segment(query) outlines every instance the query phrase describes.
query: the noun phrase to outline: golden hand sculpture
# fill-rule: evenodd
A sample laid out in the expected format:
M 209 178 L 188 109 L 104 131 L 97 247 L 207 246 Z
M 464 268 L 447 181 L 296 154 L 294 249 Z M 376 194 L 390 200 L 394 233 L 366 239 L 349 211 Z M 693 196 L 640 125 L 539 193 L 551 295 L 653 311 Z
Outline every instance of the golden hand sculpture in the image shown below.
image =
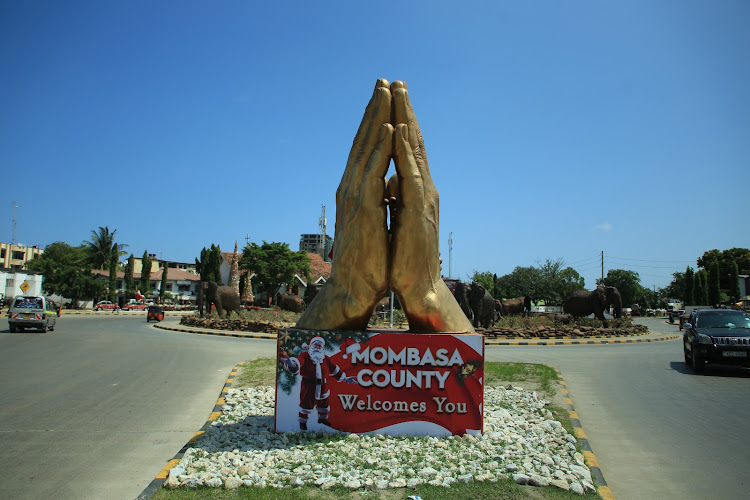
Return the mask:
M 430 173 L 421 132 L 409 100 L 406 83 L 397 81 L 389 86 L 387 80 L 379 79 L 353 143 L 345 171 L 338 189 L 333 269 L 329 280 L 297 322 L 297 328 L 325 330 L 365 330 L 376 305 L 389 289 L 398 295 L 412 332 L 474 332 L 472 326 L 440 276 L 439 237 L 439 197 Z M 384 180 L 392 157 L 397 173 L 388 181 Z M 387 207 L 391 205 L 391 230 L 388 234 Z

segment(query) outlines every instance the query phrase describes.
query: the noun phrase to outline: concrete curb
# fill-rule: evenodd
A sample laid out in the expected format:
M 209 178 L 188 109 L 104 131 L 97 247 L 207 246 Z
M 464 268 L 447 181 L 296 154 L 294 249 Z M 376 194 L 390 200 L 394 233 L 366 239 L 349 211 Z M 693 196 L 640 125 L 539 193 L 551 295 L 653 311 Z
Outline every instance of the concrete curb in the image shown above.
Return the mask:
M 531 345 L 535 346 L 554 345 L 588 345 L 667 341 L 677 339 L 680 335 L 664 334 L 654 337 L 645 337 L 651 334 L 640 334 L 635 338 L 611 337 L 589 338 L 579 338 L 545 339 L 541 338 L 496 340 L 485 340 L 485 345 L 490 346 L 497 345 L 520 346 Z M 186 333 L 235 337 L 240 338 L 267 339 L 276 340 L 277 333 L 245 332 L 226 330 L 204 329 L 196 327 L 176 326 L 168 326 L 156 323 L 152 326 L 160 329 Z
M 201 428 L 180 450 L 162 469 L 151 482 L 135 500 L 149 500 L 164 484 L 169 474 L 169 471 L 179 463 L 187 449 L 191 447 L 211 426 L 221 415 L 222 411 L 222 407 L 226 404 L 225 396 L 233 384 L 238 371 L 245 362 L 241 362 L 234 366 L 222 389 L 218 399 L 207 420 Z
M 574 435 L 580 444 L 585 461 L 591 472 L 593 478 L 596 484 L 597 492 L 603 500 L 613 500 L 615 498 L 607 484 L 599 467 L 598 462 L 592 450 L 585 433 L 578 418 L 578 415 L 574 408 L 562 374 L 559 370 L 555 370 L 558 377 L 558 381 L 563 387 L 562 391 L 565 396 L 564 401 L 573 427 Z

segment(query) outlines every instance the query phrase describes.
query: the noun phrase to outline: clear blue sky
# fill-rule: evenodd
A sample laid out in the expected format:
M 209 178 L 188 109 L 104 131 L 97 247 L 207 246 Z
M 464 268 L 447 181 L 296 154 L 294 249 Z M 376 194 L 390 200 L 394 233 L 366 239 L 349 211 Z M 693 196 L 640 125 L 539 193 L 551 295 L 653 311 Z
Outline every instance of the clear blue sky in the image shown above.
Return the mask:
M 748 193 L 750 174 L 750 1 L 626 1 L 356 2 L 34 1 L 6 0 L 0 3 L 0 164 L 3 192 L 0 207 L 0 241 L 12 240 L 12 205 L 16 201 L 16 242 L 42 247 L 59 240 L 77 246 L 101 225 L 117 230 L 116 240 L 138 257 L 146 250 L 165 260 L 190 262 L 212 242 L 231 252 L 236 241 L 283 241 L 296 251 L 301 233 L 317 233 L 321 206 L 325 204 L 333 234 L 336 190 L 355 133 L 376 79 L 406 80 L 425 140 L 433 176 L 441 197 L 441 246 L 445 273 L 466 280 L 475 270 L 507 275 L 517 266 L 532 266 L 560 258 L 579 271 L 590 289 L 601 272 L 599 257 L 603 251 L 605 269 L 637 270 L 645 287 L 663 287 L 708 249 L 750 248 Z M 448 250 L 449 233 L 453 234 L 452 260 Z

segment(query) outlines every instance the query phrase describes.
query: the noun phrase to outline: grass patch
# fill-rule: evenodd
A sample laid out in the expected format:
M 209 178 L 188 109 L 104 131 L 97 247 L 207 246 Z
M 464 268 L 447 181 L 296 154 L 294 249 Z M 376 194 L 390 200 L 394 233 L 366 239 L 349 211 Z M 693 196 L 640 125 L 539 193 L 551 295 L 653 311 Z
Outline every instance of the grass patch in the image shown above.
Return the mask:
M 352 490 L 338 486 L 328 490 L 307 486 L 287 489 L 247 487 L 231 490 L 216 488 L 179 489 L 175 490 L 160 489 L 151 497 L 155 500 L 195 500 L 199 499 L 218 500 L 268 500 L 273 499 L 296 500 L 370 499 L 385 500 L 401 500 L 415 494 L 426 500 L 444 499 L 457 500 L 497 499 L 510 500 L 540 499 L 545 500 L 564 500 L 581 499 L 578 495 L 552 487 L 543 488 L 517 485 L 511 478 L 495 482 L 454 483 L 450 488 L 422 485 L 412 488 L 376 490 Z M 532 384 L 539 389 L 540 397 L 550 400 L 558 389 L 557 373 L 553 368 L 540 364 L 485 362 L 485 380 L 488 387 L 507 383 Z M 234 388 L 270 386 L 275 385 L 275 370 L 276 360 L 271 358 L 256 358 L 242 364 L 233 384 Z M 547 407 L 570 434 L 573 430 L 567 411 L 551 404 Z M 586 493 L 586 499 L 601 499 L 597 493 Z

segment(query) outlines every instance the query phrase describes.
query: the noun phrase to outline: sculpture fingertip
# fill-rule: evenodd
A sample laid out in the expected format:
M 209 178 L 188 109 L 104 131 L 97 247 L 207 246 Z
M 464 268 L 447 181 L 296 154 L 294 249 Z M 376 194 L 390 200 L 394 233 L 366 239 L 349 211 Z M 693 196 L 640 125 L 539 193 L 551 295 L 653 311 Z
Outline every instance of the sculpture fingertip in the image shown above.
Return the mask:
M 375 88 L 388 88 L 390 87 L 389 83 L 387 79 L 381 79 L 383 78 L 376 80 L 376 84 Z
M 390 88 L 392 92 L 393 91 L 400 89 L 408 90 L 407 87 L 406 82 L 402 81 L 395 81 L 391 84 Z

